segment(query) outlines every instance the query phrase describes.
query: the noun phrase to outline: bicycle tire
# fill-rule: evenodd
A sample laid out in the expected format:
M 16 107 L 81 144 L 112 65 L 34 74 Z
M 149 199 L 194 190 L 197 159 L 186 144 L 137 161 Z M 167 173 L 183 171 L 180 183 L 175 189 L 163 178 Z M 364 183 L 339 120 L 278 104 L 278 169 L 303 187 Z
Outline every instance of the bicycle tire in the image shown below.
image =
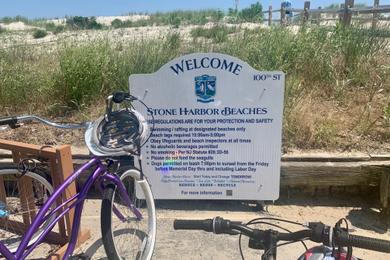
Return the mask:
M 36 214 L 42 205 L 46 202 L 47 198 L 53 193 L 54 189 L 50 182 L 46 180 L 46 178 L 36 173 L 28 171 L 22 177 L 20 172 L 18 170 L 16 165 L 12 166 L 0 167 L 0 189 L 4 190 L 5 199 L 0 197 L 0 200 L 5 208 L 2 209 L 3 216 L 0 218 L 0 241 L 4 244 L 11 253 L 15 253 L 21 241 L 23 235 L 18 232 L 16 228 L 10 220 L 23 223 L 23 213 L 27 213 L 25 206 L 22 205 L 21 198 L 19 202 L 17 197 L 20 197 L 18 183 L 19 178 L 25 178 L 25 180 L 31 179 L 32 186 L 33 190 L 32 194 L 28 193 L 24 198 L 28 206 L 28 211 L 29 215 L 33 210 Z M 37 240 L 44 230 L 46 226 L 57 217 L 53 215 L 43 223 L 33 235 L 28 244 L 28 246 L 32 245 Z M 29 206 L 31 205 L 35 205 L 30 210 Z M 51 208 L 55 207 L 54 203 Z M 5 220 L 2 224 L 1 220 Z
M 156 215 L 153 197 L 150 187 L 146 179 L 141 180 L 139 170 L 131 167 L 126 167 L 117 172 L 125 186 L 127 185 L 127 190 L 135 205 L 143 214 L 144 219 L 140 220 L 134 219 L 134 213 L 125 205 L 120 200 L 120 196 L 116 196 L 116 186 L 113 184 L 109 184 L 105 187 L 103 197 L 101 211 L 101 223 L 102 239 L 106 253 L 109 259 L 117 260 L 122 259 L 135 259 L 150 260 L 153 253 L 156 235 Z M 121 222 L 113 211 L 113 206 L 115 202 L 116 208 L 120 210 L 121 214 L 128 213 L 127 217 L 129 221 Z M 145 208 L 140 208 L 139 205 L 143 200 L 136 199 L 135 192 L 138 188 L 144 195 Z M 138 228 L 132 228 L 131 225 L 138 225 Z M 146 232 L 140 230 L 141 224 Z M 124 247 L 121 247 L 122 243 L 126 243 Z M 129 227 L 123 228 L 127 223 Z M 130 186 L 125 182 L 130 181 Z M 132 235 L 132 240 L 129 240 L 130 235 Z

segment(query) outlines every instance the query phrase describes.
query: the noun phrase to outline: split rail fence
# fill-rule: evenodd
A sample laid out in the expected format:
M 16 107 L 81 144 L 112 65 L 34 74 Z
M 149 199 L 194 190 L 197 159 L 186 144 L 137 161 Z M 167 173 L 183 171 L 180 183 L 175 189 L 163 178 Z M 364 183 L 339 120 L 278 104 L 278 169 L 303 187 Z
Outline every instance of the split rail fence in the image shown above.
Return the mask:
M 352 21 L 357 21 L 369 23 L 370 22 L 373 29 L 377 28 L 378 22 L 381 21 L 390 21 L 390 16 L 385 16 L 381 14 L 390 14 L 390 5 L 380 5 L 378 0 L 374 0 L 373 6 L 369 7 L 364 7 L 354 8 L 354 0 L 345 0 L 344 4 L 340 4 L 340 8 L 330 9 L 324 9 L 320 8 L 316 9 L 310 9 L 310 1 L 305 1 L 303 9 L 289 9 L 294 15 L 291 21 L 287 14 L 286 16 L 286 9 L 281 5 L 280 9 L 274 9 L 270 5 L 268 11 L 263 11 L 263 14 L 268 14 L 268 25 L 271 26 L 275 21 L 283 25 L 294 23 L 298 20 L 301 24 L 312 23 L 312 22 L 317 23 L 324 21 L 338 21 L 347 26 L 351 25 Z M 273 13 L 280 13 L 280 19 L 273 19 Z M 322 17 L 322 14 L 326 14 L 326 17 Z

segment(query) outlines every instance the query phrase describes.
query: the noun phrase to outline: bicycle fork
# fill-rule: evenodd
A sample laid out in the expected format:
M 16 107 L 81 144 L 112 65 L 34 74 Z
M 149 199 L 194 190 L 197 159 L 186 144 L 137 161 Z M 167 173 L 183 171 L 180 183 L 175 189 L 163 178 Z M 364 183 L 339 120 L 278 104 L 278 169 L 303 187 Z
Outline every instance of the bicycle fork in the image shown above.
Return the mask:
M 132 201 L 132 197 L 126 191 L 126 189 L 123 183 L 118 176 L 106 174 L 101 177 L 111 182 L 113 182 L 116 186 L 117 187 L 116 192 L 120 191 L 119 192 L 121 197 L 133 213 L 136 216 L 137 220 L 142 220 L 143 217 L 142 214 L 136 207 Z M 115 214 L 120 220 L 124 222 L 127 221 L 127 220 L 117 208 L 113 204 L 113 210 Z

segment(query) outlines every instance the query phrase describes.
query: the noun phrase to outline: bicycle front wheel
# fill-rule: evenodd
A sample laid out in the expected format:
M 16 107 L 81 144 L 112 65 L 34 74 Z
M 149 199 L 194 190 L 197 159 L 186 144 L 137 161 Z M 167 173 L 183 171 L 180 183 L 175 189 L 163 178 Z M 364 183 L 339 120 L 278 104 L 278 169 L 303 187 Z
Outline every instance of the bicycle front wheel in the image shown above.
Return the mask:
M 126 168 L 117 172 L 126 189 L 128 195 L 137 209 L 142 215 L 142 219 L 138 220 L 133 212 L 120 195 L 120 191 L 116 192 L 116 186 L 112 184 L 108 184 L 105 188 L 103 196 L 101 212 L 101 221 L 102 239 L 106 253 L 109 259 L 150 259 L 153 253 L 156 235 L 156 215 L 154 202 L 151 190 L 149 185 L 145 178 L 141 180 L 139 171 L 134 168 Z
M 18 171 L 16 166 L 12 166 L 12 167 L 0 168 L 0 242 L 4 244 L 13 254 L 18 247 L 24 234 L 35 216 L 51 194 L 53 193 L 53 186 L 42 176 L 33 172 L 27 172 L 23 175 Z M 54 215 L 47 218 L 39 228 L 35 232 L 27 245 L 31 245 L 37 240 L 44 230 L 47 225 L 56 217 Z

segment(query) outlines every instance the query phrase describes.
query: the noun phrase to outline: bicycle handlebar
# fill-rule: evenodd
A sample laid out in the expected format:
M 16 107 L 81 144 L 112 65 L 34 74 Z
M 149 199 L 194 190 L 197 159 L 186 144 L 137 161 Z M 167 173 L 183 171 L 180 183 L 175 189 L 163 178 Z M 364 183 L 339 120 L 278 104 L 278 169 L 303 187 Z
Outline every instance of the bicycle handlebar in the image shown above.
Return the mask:
M 12 127 L 15 127 L 16 126 L 17 122 L 18 121 L 16 117 L 1 117 L 0 120 L 0 125 L 8 125 Z
M 12 128 L 16 128 L 17 127 L 19 122 L 30 121 L 38 121 L 47 125 L 58 128 L 65 129 L 84 129 L 88 127 L 90 123 L 91 122 L 85 122 L 77 124 L 78 123 L 61 124 L 53 122 L 35 115 L 23 115 L 25 116 L 9 117 L 4 117 L 0 118 L 0 125 L 8 125 Z
M 18 122 L 31 121 L 37 121 L 45 124 L 50 126 L 62 129 L 85 129 L 92 123 L 90 122 L 76 123 L 72 123 L 60 124 L 35 115 L 23 115 L 25 116 L 9 117 L 0 117 L 0 125 L 7 125 L 13 128 L 19 127 Z M 121 91 L 114 91 L 112 95 L 107 98 L 107 108 L 106 114 L 110 114 L 112 110 L 112 102 L 117 104 L 121 103 L 126 100 L 131 102 L 139 99 L 131 95 L 127 92 Z
M 351 246 L 370 250 L 383 252 L 388 253 L 390 253 L 390 241 L 383 240 L 379 239 L 366 237 L 355 235 L 351 235 L 343 236 L 343 235 L 337 238 L 336 240 L 336 244 L 343 247 L 347 246 Z
M 213 223 L 213 219 L 205 219 L 203 220 L 174 220 L 174 229 L 177 230 L 183 229 L 184 230 L 203 230 L 207 232 L 214 232 Z
M 312 222 L 306 227 L 310 228 L 291 233 L 282 233 L 272 230 L 273 229 L 265 230 L 253 229 L 248 227 L 240 222 L 235 222 L 218 217 L 213 219 L 195 220 L 174 220 L 174 229 L 177 230 L 183 229 L 188 230 L 202 230 L 219 234 L 223 233 L 228 234 L 243 234 L 257 241 L 265 241 L 271 234 L 275 237 L 277 241 L 297 241 L 308 238 L 312 241 L 322 243 L 328 246 L 350 246 L 388 253 L 390 253 L 390 241 L 354 235 L 349 235 L 347 231 L 343 229 L 332 228 L 320 222 Z

